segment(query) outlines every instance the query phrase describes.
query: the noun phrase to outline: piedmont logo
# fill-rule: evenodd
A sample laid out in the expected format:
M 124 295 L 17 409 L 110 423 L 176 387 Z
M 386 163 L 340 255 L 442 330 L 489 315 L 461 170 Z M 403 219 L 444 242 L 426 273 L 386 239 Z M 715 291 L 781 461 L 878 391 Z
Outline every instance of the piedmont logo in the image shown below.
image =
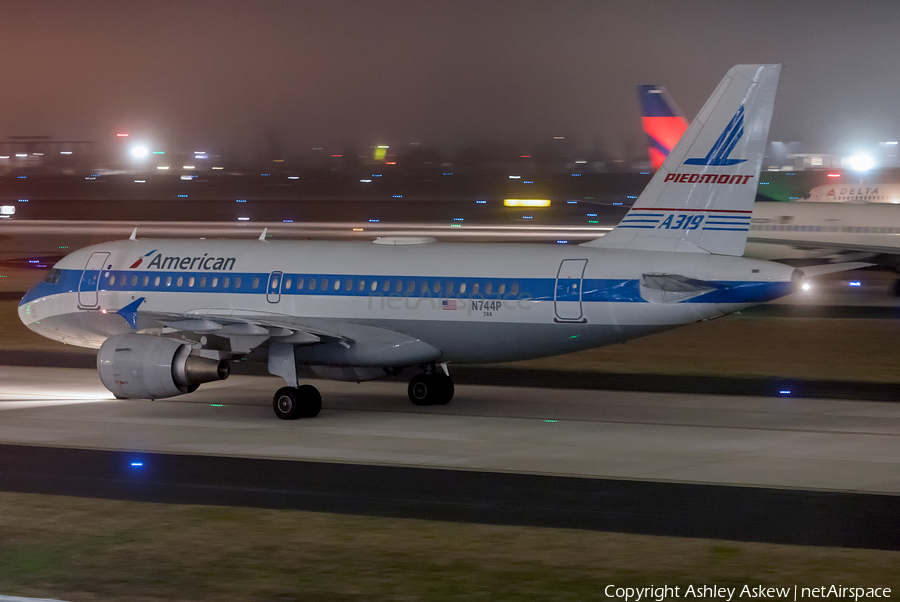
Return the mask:
M 727 166 L 734 165 L 745 162 L 747 159 L 733 159 L 727 158 L 731 153 L 743 134 L 744 112 L 744 106 L 742 104 L 709 152 L 705 158 L 691 158 L 686 160 L 683 164 L 692 165 L 717 166 Z
M 165 256 L 161 253 L 154 257 L 147 265 L 147 269 L 170 270 L 197 270 L 220 271 L 230 271 L 234 269 L 236 258 L 232 257 L 211 257 L 207 252 L 201 256 L 191 257 Z M 153 250 L 137 260 L 129 269 L 139 268 L 144 259 L 158 252 Z

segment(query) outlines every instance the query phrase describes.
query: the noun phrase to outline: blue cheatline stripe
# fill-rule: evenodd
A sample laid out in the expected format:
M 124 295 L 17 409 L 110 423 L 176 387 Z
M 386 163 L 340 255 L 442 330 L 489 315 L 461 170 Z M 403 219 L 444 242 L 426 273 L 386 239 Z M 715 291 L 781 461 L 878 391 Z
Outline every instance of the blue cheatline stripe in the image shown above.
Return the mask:
M 519 300 L 549 301 L 578 299 L 578 294 L 571 291 L 572 280 L 562 281 L 558 292 L 556 278 L 487 278 L 400 276 L 339 274 L 306 274 L 286 273 L 281 277 L 291 281 L 291 289 L 284 290 L 283 281 L 278 284 L 282 290 L 270 293 L 284 297 L 301 296 L 427 298 Z M 100 292 L 151 293 L 187 293 L 256 295 L 267 296 L 270 273 L 174 272 L 119 271 L 108 271 L 117 281 L 110 287 L 106 271 L 102 271 Z M 768 282 L 722 281 L 713 283 L 720 288 L 684 302 L 699 303 L 761 301 L 779 297 L 790 291 L 790 283 Z M 581 301 L 586 302 L 647 302 L 640 296 L 640 282 L 636 279 L 584 279 L 581 283 Z M 45 296 L 77 292 L 82 270 L 62 270 L 56 283 L 40 283 L 27 293 L 20 305 Z M 310 280 L 316 280 L 316 289 L 309 290 Z M 301 290 L 296 289 L 299 278 L 305 282 Z M 459 294 L 460 285 L 466 283 L 466 293 Z M 377 291 L 371 291 L 372 280 L 377 281 Z M 453 282 L 453 293 L 447 293 L 447 286 Z M 322 290 L 322 281 L 328 282 L 328 290 Z M 229 288 L 223 288 L 225 278 L 229 278 Z M 199 286 L 200 277 L 207 280 L 203 287 Z M 434 291 L 435 283 L 440 283 L 441 291 Z M 389 291 L 384 291 L 384 281 L 389 282 Z M 190 277 L 195 278 L 195 286 L 189 286 Z M 131 285 L 132 276 L 137 276 L 137 284 Z M 161 279 L 159 286 L 153 285 L 157 276 Z M 165 286 L 166 278 L 172 278 L 171 285 Z M 364 290 L 359 289 L 359 281 L 365 282 Z M 143 276 L 148 276 L 148 285 L 143 284 Z M 351 291 L 346 289 L 348 279 L 352 285 Z M 335 291 L 334 282 L 340 282 L 340 288 Z M 211 285 L 214 278 L 218 279 L 216 288 Z M 492 292 L 486 292 L 488 284 L 492 285 Z M 177 285 L 178 278 L 182 278 L 182 286 Z M 397 291 L 397 282 L 401 282 L 401 290 Z M 745 297 L 751 291 L 755 297 Z M 415 284 L 410 292 L 409 282 Z M 477 283 L 478 293 L 473 292 Z M 502 284 L 505 292 L 499 292 Z M 241 281 L 238 289 L 236 279 Z

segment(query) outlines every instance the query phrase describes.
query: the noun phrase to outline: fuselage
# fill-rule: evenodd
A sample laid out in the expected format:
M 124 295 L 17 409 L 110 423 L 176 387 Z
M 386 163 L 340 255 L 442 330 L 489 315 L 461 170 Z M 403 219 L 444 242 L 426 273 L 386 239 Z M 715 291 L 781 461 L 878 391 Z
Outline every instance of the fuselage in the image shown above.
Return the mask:
M 890 204 L 858 204 L 803 202 L 782 203 L 778 202 L 758 202 L 754 206 L 745 256 L 770 260 L 816 257 L 841 251 L 855 251 L 869 253 L 900 254 L 900 207 Z
M 19 306 L 20 319 L 33 331 L 68 344 L 98 348 L 108 336 L 131 332 L 165 334 L 190 320 L 209 320 L 263 325 L 271 336 L 308 336 L 360 342 L 397 332 L 438 349 L 440 362 L 498 362 L 546 356 L 609 344 L 719 315 L 790 293 L 792 269 L 779 264 L 703 253 L 676 253 L 525 244 L 432 244 L 388 245 L 354 242 L 281 242 L 205 240 L 135 240 L 97 244 L 68 255 L 56 265 L 45 280 L 26 294 Z M 322 355 L 325 345 L 314 343 L 297 346 L 297 363 L 341 365 L 376 365 L 378 357 Z M 139 301 L 134 324 L 116 311 Z M 666 285 L 665 275 L 695 283 Z M 404 344 L 401 336 L 386 352 Z M 266 336 L 250 329 L 246 336 Z M 688 291 L 661 290 L 682 287 Z
M 900 204 L 900 184 L 890 183 L 861 184 L 847 184 L 825 185 L 812 188 L 805 200 L 812 202 L 860 203 L 881 203 Z

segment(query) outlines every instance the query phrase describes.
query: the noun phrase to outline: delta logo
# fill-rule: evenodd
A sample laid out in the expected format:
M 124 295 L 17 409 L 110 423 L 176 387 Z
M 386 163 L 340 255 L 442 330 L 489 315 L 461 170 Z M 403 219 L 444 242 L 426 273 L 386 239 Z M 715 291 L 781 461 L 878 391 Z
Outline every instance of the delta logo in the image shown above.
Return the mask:
M 189 270 L 194 271 L 198 270 L 211 271 L 233 271 L 236 260 L 234 257 L 215 257 L 205 253 L 201 256 L 188 257 L 174 256 L 166 256 L 160 253 L 151 258 L 145 269 L 168 270 Z M 158 250 L 154 250 L 137 259 L 128 269 L 135 269 L 142 265 L 145 259 L 158 252 Z

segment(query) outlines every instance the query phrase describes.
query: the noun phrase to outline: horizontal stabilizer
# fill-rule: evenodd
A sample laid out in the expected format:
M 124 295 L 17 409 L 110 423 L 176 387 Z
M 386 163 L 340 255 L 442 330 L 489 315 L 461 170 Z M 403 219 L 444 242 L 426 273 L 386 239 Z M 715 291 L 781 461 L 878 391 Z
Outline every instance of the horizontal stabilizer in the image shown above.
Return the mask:
M 640 294 L 644 300 L 653 303 L 677 303 L 723 287 L 723 285 L 672 274 L 647 273 L 642 275 L 640 283 Z
M 815 277 L 828 274 L 864 268 L 874 265 L 873 263 L 859 262 L 844 262 L 840 263 L 835 263 L 812 266 L 800 268 L 804 275 L 808 277 Z

